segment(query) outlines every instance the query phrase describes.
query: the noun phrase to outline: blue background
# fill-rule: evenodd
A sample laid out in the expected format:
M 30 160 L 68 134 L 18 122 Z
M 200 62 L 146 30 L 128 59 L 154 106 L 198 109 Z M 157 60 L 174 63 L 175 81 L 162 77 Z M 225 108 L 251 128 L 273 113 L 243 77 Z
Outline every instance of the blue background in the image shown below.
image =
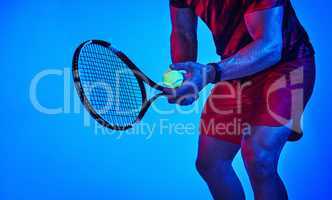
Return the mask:
M 168 1 L 155 1 L 151 0 L 129 1 L 102 0 L 86 1 L 56 0 L 42 1 L 5 0 L 1 1 L 0 14 L 0 32 L 1 36 L 0 61 L 2 96 L 1 100 L 0 169 L 0 199 L 124 199 L 211 199 L 208 189 L 195 170 L 194 164 L 197 151 L 198 134 L 190 135 L 156 134 L 148 141 L 143 135 L 128 136 L 118 140 L 114 134 L 94 134 L 94 126 L 83 127 L 83 112 L 75 113 L 73 101 L 76 95 L 72 83 L 70 95 L 65 97 L 71 100 L 69 112 L 55 115 L 47 115 L 36 110 L 30 101 L 29 94 L 30 83 L 37 73 L 46 69 L 62 70 L 71 67 L 72 54 L 78 44 L 87 39 L 96 38 L 110 41 L 129 55 L 148 76 L 158 81 L 170 62 L 169 43 L 170 25 Z M 308 31 L 317 53 L 317 80 L 314 94 L 304 115 L 305 136 L 300 142 L 288 144 L 282 154 L 279 170 L 289 190 L 290 199 L 327 199 L 331 194 L 331 149 L 332 141 L 330 116 L 331 112 L 331 55 L 331 1 L 293 0 L 298 16 Z M 64 107 L 64 97 L 63 76 L 47 76 L 38 85 L 37 96 L 42 105 L 49 107 Z M 217 60 L 211 36 L 205 25 L 199 22 L 199 61 L 205 63 Z M 162 117 L 169 118 L 170 122 L 199 122 L 199 113 L 184 116 L 177 114 L 166 116 L 161 116 L 151 110 L 143 120 L 149 124 Z M 234 165 L 244 185 L 248 198 L 252 200 L 252 192 L 240 156 L 237 156 Z M 171 108 L 164 100 L 158 100 L 157 105 L 164 108 Z M 204 98 L 200 98 L 200 104 L 204 103 Z

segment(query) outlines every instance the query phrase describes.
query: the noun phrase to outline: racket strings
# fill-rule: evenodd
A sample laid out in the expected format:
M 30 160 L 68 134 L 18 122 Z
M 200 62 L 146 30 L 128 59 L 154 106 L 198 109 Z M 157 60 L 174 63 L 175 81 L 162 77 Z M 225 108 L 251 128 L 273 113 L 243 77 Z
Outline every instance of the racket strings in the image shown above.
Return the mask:
M 81 83 L 90 104 L 98 114 L 106 121 L 113 126 L 125 127 L 134 123 L 140 111 L 143 104 L 141 90 L 134 74 L 122 60 L 109 48 L 94 44 L 88 44 L 82 48 L 79 58 L 78 67 Z

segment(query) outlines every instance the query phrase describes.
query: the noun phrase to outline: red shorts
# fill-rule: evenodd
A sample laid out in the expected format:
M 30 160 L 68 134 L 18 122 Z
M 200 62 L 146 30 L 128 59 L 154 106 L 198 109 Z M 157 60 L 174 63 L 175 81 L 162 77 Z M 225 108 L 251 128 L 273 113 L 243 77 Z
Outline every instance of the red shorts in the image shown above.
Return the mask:
M 286 125 L 292 120 L 291 126 L 292 134 L 288 140 L 295 141 L 302 137 L 302 132 L 300 126 L 300 119 L 306 105 L 312 93 L 315 79 L 315 64 L 314 57 L 309 58 L 303 58 L 281 63 L 269 69 L 254 75 L 242 79 L 222 82 L 216 84 L 204 107 L 201 117 L 200 129 L 201 133 L 210 136 L 234 143 L 240 144 L 243 135 L 250 134 L 252 126 L 266 126 L 277 127 Z

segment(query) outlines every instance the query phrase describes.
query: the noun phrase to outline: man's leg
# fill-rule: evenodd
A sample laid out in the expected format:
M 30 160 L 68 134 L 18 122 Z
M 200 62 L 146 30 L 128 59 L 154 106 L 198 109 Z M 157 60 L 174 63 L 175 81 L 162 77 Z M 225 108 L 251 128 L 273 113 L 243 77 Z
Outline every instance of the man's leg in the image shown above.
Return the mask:
M 254 191 L 255 199 L 258 200 L 287 200 L 288 198 L 286 189 L 277 171 L 279 157 L 282 149 L 286 142 L 290 134 L 290 130 L 284 127 L 270 127 L 258 126 L 253 128 L 252 135 L 246 136 L 242 139 L 241 150 L 242 155 L 250 180 L 252 186 Z
M 197 160 L 196 165 L 198 171 L 208 185 L 214 199 L 219 200 L 244 200 L 244 192 L 240 182 L 235 172 L 232 167 L 232 162 L 240 147 L 240 145 L 229 143 L 212 137 L 201 135 L 199 142 L 199 148 Z

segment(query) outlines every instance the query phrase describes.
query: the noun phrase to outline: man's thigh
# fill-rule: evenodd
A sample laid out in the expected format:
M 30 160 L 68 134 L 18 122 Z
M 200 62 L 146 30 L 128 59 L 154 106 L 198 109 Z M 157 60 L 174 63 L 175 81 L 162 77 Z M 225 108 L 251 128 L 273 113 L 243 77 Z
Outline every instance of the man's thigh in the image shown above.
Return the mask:
M 208 136 L 204 135 L 201 135 L 199 140 L 198 159 L 203 160 L 207 163 L 212 163 L 218 161 L 232 161 L 236 155 L 240 148 L 240 145 L 221 140 L 215 137 Z
M 276 165 L 281 151 L 287 141 L 289 136 L 291 132 L 288 128 L 283 126 L 277 127 L 260 126 L 256 126 L 252 128 L 251 134 L 246 135 L 242 138 L 241 145 L 241 151 L 242 155 L 248 159 L 260 160 L 261 159 L 271 159 L 275 161 Z

